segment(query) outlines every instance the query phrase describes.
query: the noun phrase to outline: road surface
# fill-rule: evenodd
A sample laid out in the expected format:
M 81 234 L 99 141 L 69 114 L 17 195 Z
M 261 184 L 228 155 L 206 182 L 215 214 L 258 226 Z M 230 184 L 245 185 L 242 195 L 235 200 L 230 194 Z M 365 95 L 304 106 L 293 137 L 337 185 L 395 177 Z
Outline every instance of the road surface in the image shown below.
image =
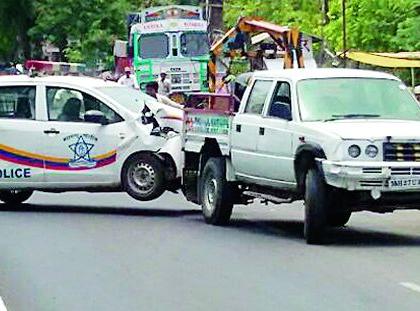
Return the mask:
M 231 227 L 216 227 L 205 225 L 196 206 L 186 202 L 181 195 L 168 194 L 153 202 L 139 203 L 122 194 L 97 194 L 77 193 L 51 194 L 37 193 L 18 211 L 0 211 L 0 311 L 4 302 L 8 311 L 102 310 L 324 310 L 420 310 L 420 212 L 404 211 L 383 215 L 368 213 L 355 213 L 346 228 L 330 230 L 328 244 L 323 246 L 307 246 L 303 239 L 303 212 L 299 202 L 288 206 L 260 205 L 236 208 Z

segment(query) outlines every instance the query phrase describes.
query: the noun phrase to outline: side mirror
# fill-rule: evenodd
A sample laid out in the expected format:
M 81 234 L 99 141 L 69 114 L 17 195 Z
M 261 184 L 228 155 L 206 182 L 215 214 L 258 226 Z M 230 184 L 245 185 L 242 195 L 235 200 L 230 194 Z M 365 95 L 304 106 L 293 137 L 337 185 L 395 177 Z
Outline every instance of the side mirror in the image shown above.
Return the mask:
M 95 123 L 99 124 L 104 125 L 108 124 L 108 121 L 104 113 L 100 111 L 96 110 L 88 110 L 84 115 L 84 121 L 86 122 Z

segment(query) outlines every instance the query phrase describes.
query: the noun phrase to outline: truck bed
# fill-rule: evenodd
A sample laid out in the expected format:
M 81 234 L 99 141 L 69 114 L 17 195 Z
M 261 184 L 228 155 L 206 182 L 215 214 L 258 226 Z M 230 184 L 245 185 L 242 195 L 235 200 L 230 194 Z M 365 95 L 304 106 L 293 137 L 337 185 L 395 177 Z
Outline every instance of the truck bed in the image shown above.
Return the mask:
M 221 150 L 222 154 L 226 155 L 229 154 L 229 138 L 233 115 L 235 114 L 230 111 L 204 110 L 198 109 L 186 109 L 184 117 L 183 142 L 183 147 L 185 151 L 199 153 L 206 140 L 213 139 L 217 141 Z

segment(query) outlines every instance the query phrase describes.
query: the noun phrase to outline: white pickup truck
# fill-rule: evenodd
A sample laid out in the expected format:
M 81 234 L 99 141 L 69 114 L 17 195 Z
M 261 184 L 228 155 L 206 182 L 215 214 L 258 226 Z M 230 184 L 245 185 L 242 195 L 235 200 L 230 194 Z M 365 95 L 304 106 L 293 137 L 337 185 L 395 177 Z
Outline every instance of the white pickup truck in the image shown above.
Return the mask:
M 199 109 L 187 109 L 184 122 L 183 145 L 185 164 L 183 171 L 183 190 L 187 199 L 201 205 L 206 222 L 216 225 L 228 224 L 234 204 L 245 204 L 256 198 L 276 203 L 284 203 L 303 199 L 305 208 L 304 233 L 307 243 L 322 243 L 326 226 L 341 226 L 347 223 L 352 212 L 366 210 L 377 212 L 391 212 L 396 209 L 420 209 L 420 105 L 399 79 L 391 75 L 377 72 L 345 69 L 293 69 L 289 70 L 256 72 L 252 75 L 237 112 L 229 105 L 229 96 L 213 95 L 209 100 L 210 104 Z

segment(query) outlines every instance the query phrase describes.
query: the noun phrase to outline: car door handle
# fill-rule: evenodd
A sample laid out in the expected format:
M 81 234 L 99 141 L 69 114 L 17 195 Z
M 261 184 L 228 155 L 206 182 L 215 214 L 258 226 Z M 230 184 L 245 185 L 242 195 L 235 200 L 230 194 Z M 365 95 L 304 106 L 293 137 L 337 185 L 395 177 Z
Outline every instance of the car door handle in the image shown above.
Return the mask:
M 265 128 L 260 127 L 259 130 L 259 135 L 264 135 L 265 131 Z
M 241 132 L 241 126 L 242 125 L 238 124 L 236 126 L 236 132 Z
M 61 132 L 53 128 L 50 129 L 44 130 L 44 133 L 47 134 L 58 134 Z

